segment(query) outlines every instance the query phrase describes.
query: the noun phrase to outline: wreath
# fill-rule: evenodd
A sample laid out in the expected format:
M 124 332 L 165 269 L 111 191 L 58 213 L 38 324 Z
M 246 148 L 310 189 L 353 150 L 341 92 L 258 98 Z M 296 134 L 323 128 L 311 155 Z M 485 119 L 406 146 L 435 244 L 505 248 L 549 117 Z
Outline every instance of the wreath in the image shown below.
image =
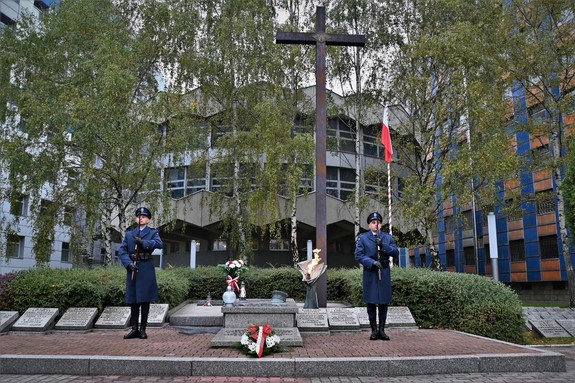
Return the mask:
M 248 355 L 261 357 L 268 354 L 281 351 L 280 346 L 280 338 L 269 324 L 263 325 L 251 325 L 243 335 L 242 335 L 240 343 L 241 350 Z

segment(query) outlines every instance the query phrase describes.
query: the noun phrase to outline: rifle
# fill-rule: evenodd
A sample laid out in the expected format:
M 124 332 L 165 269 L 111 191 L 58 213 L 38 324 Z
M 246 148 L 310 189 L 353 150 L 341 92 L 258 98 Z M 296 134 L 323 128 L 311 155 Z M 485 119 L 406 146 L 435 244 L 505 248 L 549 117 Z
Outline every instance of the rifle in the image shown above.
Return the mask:
M 134 266 L 137 266 L 137 263 L 140 259 L 140 250 L 137 243 L 136 242 L 135 249 L 135 258 L 133 261 Z M 138 216 L 138 224 L 137 229 L 136 238 L 140 238 L 140 216 Z M 131 279 L 134 280 L 136 271 L 134 270 L 133 270 L 131 275 Z
M 379 225 L 378 225 L 376 233 L 377 254 L 377 259 L 381 264 L 380 249 L 380 242 L 379 229 Z M 381 280 L 381 270 L 382 269 L 378 268 L 378 279 Z

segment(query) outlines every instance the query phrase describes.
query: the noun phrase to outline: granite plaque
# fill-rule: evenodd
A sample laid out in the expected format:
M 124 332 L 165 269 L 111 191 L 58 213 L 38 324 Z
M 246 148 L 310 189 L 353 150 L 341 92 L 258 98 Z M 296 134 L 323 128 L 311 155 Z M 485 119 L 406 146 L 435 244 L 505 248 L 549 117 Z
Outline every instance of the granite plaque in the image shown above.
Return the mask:
M 358 320 L 361 328 L 370 328 L 369 318 L 368 316 L 366 307 L 354 307 L 353 310 L 354 310 Z
M 40 332 L 49 330 L 53 328 L 55 319 L 60 311 L 56 308 L 30 308 L 12 325 L 12 330 L 17 331 L 40 331 Z
M 562 327 L 554 320 L 547 320 L 541 319 L 543 320 L 530 320 L 530 322 L 534 331 L 543 337 L 549 338 L 560 337 L 570 337 L 571 335 Z
M 328 319 L 326 310 L 320 311 L 320 309 L 305 309 L 296 314 L 296 320 L 298 329 L 302 332 L 328 332 L 329 330 Z
M 127 327 L 131 316 L 130 307 L 106 307 L 96 322 L 95 328 L 100 329 L 123 329 Z
M 97 313 L 97 308 L 89 307 L 70 307 L 66 312 L 60 319 L 56 324 L 55 328 L 58 330 L 87 330 L 93 327 L 94 321 L 96 317 Z
M 241 329 L 237 328 L 222 328 L 212 339 L 210 343 L 210 347 L 226 347 L 235 346 L 239 344 L 242 336 L 246 331 L 245 327 Z M 274 328 L 274 332 L 280 337 L 280 345 L 288 347 L 303 347 L 303 341 L 300 333 L 298 329 L 294 327 L 290 328 Z
M 0 311 L 0 333 L 4 331 L 8 331 L 14 322 L 18 319 L 19 315 L 20 314 L 16 311 Z
M 360 330 L 360 326 L 359 321 L 355 312 L 354 308 L 328 308 L 327 313 L 330 330 L 339 331 L 356 331 Z
M 571 335 L 571 337 L 575 337 L 575 319 L 560 319 L 556 321 L 561 327 Z
M 167 304 L 150 304 L 150 310 L 148 318 L 148 326 L 155 327 L 161 327 L 164 325 L 164 321 L 168 311 L 169 305 Z M 141 323 L 141 313 L 140 311 L 139 323 Z
M 408 307 L 404 306 L 389 306 L 388 311 L 386 325 L 388 327 L 407 327 L 416 326 L 416 323 Z

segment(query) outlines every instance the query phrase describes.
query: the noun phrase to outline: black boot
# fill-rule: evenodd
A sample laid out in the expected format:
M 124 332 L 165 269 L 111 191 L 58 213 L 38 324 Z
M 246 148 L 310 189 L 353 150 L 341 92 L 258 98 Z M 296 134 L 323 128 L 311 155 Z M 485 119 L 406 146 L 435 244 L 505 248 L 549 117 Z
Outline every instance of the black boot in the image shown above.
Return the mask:
M 148 338 L 145 330 L 146 330 L 147 323 L 143 322 L 140 327 L 139 336 L 140 339 L 146 339 Z
M 141 335 L 139 330 L 138 329 L 138 325 L 137 321 L 138 320 L 134 321 L 133 320 L 131 330 L 128 334 L 124 336 L 124 339 L 129 339 L 140 338 Z
M 380 324 L 379 329 L 379 330 L 377 333 L 377 339 L 383 340 L 387 341 L 390 340 L 389 336 L 386 334 L 384 330 L 385 326 L 384 324 Z
M 377 338 L 377 326 L 375 321 L 370 321 L 371 333 L 369 340 L 376 340 Z

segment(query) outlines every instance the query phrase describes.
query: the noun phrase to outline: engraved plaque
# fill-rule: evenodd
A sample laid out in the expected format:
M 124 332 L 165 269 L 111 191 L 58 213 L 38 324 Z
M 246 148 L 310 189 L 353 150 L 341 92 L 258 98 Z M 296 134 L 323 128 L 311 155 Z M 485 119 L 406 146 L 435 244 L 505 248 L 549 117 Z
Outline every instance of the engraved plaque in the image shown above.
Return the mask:
M 416 326 L 416 323 L 408 307 L 404 306 L 388 306 L 388 311 L 386 325 L 390 327 Z
M 559 325 L 571 335 L 571 337 L 575 337 L 575 319 L 560 319 L 556 321 Z
M 29 308 L 15 323 L 12 328 L 12 330 L 19 331 L 46 331 L 53 328 L 55 319 L 59 312 L 58 308 Z
M 96 322 L 95 328 L 102 329 L 124 329 L 128 324 L 131 315 L 129 307 L 106 307 Z
M 97 314 L 97 308 L 89 307 L 91 308 L 83 307 L 73 307 L 69 308 L 56 324 L 55 328 L 58 330 L 86 330 L 92 327 Z
M 570 337 L 571 335 L 562 327 L 554 320 L 530 320 L 533 330 L 534 330 L 543 337 L 549 338 L 554 337 Z
M 327 312 L 323 312 L 319 311 L 321 309 L 307 309 L 297 314 L 296 315 L 297 326 L 300 331 L 305 332 L 325 332 L 329 331 Z
M 2 332 L 6 330 L 9 330 L 13 323 L 18 319 L 19 315 L 17 311 L 0 311 L 0 332 Z
M 352 331 L 360 329 L 360 324 L 354 309 L 352 308 L 331 308 L 327 310 L 328 312 L 328 321 L 330 330 L 345 330 Z
M 164 325 L 164 321 L 168 311 L 169 305 L 167 304 L 150 304 L 150 310 L 148 318 L 148 326 L 157 327 L 161 327 Z M 139 323 L 141 323 L 141 313 L 140 311 Z

